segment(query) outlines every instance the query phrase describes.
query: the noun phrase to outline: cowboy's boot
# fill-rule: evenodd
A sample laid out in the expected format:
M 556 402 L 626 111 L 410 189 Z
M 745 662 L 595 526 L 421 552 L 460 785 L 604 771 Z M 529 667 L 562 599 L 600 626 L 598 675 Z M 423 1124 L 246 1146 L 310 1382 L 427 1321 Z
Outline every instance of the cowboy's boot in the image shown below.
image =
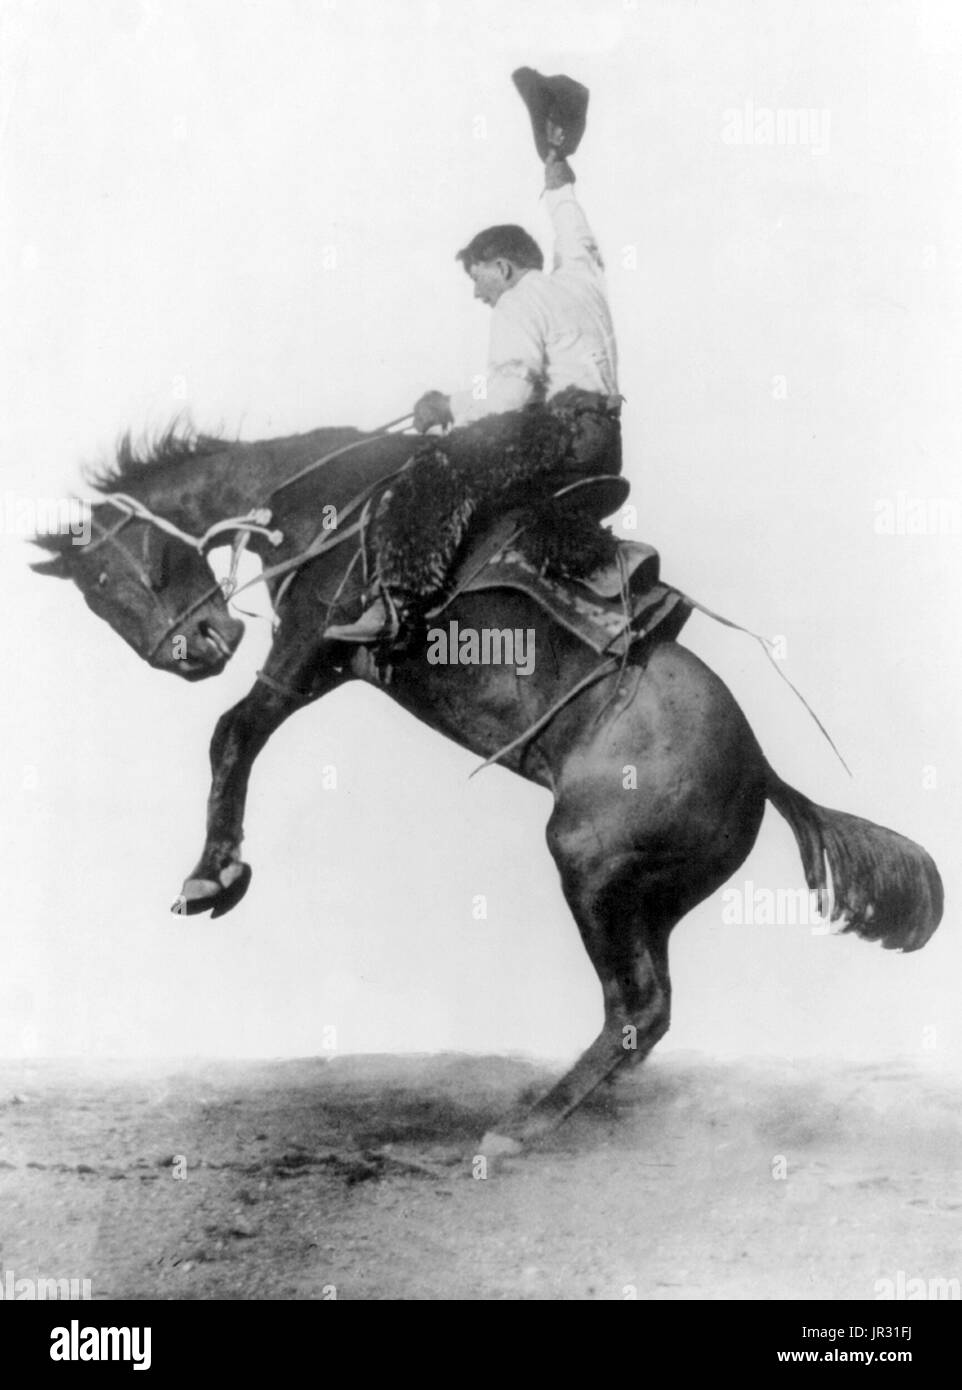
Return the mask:
M 396 636 L 399 628 L 398 620 L 396 614 L 391 612 L 383 597 L 379 595 L 354 623 L 334 625 L 327 627 L 324 634 L 326 639 L 363 644 L 375 643 Z

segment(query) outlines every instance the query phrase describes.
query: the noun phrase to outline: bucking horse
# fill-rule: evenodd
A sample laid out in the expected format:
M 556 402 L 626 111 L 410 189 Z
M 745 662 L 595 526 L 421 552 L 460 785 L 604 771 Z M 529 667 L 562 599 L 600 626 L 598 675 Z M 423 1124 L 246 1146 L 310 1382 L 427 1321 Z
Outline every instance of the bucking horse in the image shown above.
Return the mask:
M 432 661 L 423 640 L 386 659 L 324 637 L 333 616 L 356 614 L 369 574 L 367 526 L 372 504 L 411 455 L 412 437 L 403 433 L 323 429 L 279 439 L 240 443 L 173 429 L 144 449 L 123 441 L 111 466 L 93 478 L 88 543 L 65 534 L 37 538 L 51 553 L 34 566 L 43 573 L 72 578 L 93 610 L 153 667 L 193 681 L 220 674 L 242 638 L 244 626 L 228 609 L 234 581 L 215 578 L 209 551 L 231 543 L 235 560 L 245 548 L 258 557 L 275 612 L 275 640 L 250 692 L 217 721 L 210 748 L 212 774 L 205 845 L 175 904 L 176 912 L 219 916 L 236 906 L 251 885 L 251 870 L 241 857 L 246 795 L 252 766 L 273 733 L 291 715 L 353 679 L 375 685 L 430 728 L 548 790 L 554 803 L 545 832 L 565 896 L 602 987 L 604 1026 L 571 1069 L 531 1106 L 514 1108 L 499 1124 L 495 1142 L 516 1150 L 554 1128 L 608 1077 L 642 1060 L 668 1031 L 670 1012 L 669 936 L 678 922 L 737 872 L 753 848 L 767 801 L 787 820 L 796 838 L 808 889 L 823 896 L 831 921 L 890 950 L 916 951 L 928 941 L 941 919 L 943 898 L 938 870 L 925 850 L 900 834 L 853 815 L 819 806 L 774 773 L 726 684 L 675 639 L 687 611 L 676 591 L 651 583 L 657 617 L 638 623 L 625 600 L 628 587 L 568 605 L 541 602 L 536 583 L 514 582 L 500 546 L 489 583 L 456 582 L 434 620 L 462 631 L 535 631 L 538 661 L 525 674 L 499 660 L 468 664 Z M 609 612 L 608 634 L 593 646 L 567 617 L 593 603 Z M 475 569 L 490 571 L 492 548 Z M 611 631 L 622 641 L 605 651 Z M 530 522 L 521 516 L 512 541 Z

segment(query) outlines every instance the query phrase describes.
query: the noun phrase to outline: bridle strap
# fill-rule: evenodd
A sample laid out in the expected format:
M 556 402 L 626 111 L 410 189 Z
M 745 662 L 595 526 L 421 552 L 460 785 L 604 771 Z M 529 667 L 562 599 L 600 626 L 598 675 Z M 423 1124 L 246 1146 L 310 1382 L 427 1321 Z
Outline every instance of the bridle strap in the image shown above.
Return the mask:
M 149 663 L 159 649 L 195 611 L 203 606 L 213 597 L 218 594 L 223 598 L 223 589 L 221 583 L 215 582 L 197 599 L 178 614 L 170 623 L 147 654 L 146 659 Z
M 141 583 L 152 595 L 157 602 L 149 577 L 144 570 L 142 565 L 127 548 L 121 545 L 116 537 L 133 518 L 131 514 L 124 515 L 113 527 L 108 528 L 102 527 L 91 510 L 91 524 L 102 531 L 104 534 L 85 548 L 87 555 L 103 544 L 113 544 L 121 553 L 129 564 L 136 572 Z
M 135 571 L 142 587 L 149 592 L 156 608 L 163 608 L 141 563 L 116 537 L 134 519 L 142 520 L 185 541 L 200 552 L 212 536 L 231 530 L 236 532 L 229 579 L 225 581 L 216 581 L 169 622 L 157 640 L 144 657 L 149 663 L 161 647 L 193 614 L 214 596 L 232 592 L 236 582 L 236 572 L 241 554 L 247 543 L 251 531 L 264 534 L 276 545 L 283 539 L 281 533 L 267 531 L 265 518 L 270 520 L 270 513 L 260 510 L 245 518 L 228 519 L 212 527 L 200 538 L 192 537 L 164 519 L 157 516 L 142 504 L 124 494 L 109 494 L 103 499 L 126 513 L 111 528 L 103 528 L 91 511 L 91 523 L 104 533 L 86 548 L 88 554 L 100 545 L 113 545 Z
M 183 624 L 185 620 L 217 594 L 227 601 L 232 597 L 237 588 L 236 577 L 240 559 L 246 548 L 250 533 L 246 530 L 236 535 L 232 547 L 232 555 L 230 569 L 227 577 L 221 581 L 216 581 L 196 600 L 179 613 L 171 622 L 148 654 L 149 661 L 174 630 Z
M 123 493 L 109 493 L 103 495 L 101 502 L 110 504 L 127 513 L 127 520 L 136 518 L 152 525 L 158 529 L 180 540 L 200 553 L 204 552 L 214 539 L 223 534 L 234 532 L 263 535 L 276 548 L 283 540 L 283 532 L 269 527 L 272 515 L 268 508 L 256 508 L 244 516 L 228 518 L 213 524 L 198 538 L 180 528 L 166 518 L 154 513 L 138 499 Z

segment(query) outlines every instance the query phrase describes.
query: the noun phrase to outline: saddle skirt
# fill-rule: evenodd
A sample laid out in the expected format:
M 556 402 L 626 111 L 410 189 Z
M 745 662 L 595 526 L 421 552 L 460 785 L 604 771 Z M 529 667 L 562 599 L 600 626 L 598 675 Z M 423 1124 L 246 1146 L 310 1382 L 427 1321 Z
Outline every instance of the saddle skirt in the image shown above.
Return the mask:
M 622 655 L 629 648 L 657 634 L 663 641 L 675 638 L 693 611 L 682 593 L 660 581 L 660 559 L 655 548 L 640 542 L 618 540 L 615 562 L 582 580 L 549 578 L 538 570 L 516 544 L 521 527 L 520 513 L 514 512 L 503 517 L 473 544 L 455 570 L 445 607 L 453 595 L 505 588 L 523 592 L 566 629 L 601 656 Z M 434 609 L 427 617 L 437 616 L 443 609 Z

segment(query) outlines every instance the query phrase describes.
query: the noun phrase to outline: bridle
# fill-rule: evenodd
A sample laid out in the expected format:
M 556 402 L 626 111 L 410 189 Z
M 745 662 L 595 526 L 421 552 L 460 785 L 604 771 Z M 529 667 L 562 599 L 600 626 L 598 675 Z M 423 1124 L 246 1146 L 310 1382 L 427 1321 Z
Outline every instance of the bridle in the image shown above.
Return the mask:
M 140 500 L 124 493 L 114 492 L 102 495 L 96 505 L 110 504 L 125 514 L 110 528 L 102 527 L 91 512 L 91 522 L 102 534 L 85 548 L 88 554 L 101 545 L 113 545 L 120 551 L 159 609 L 163 607 L 143 566 L 129 550 L 117 541 L 118 534 L 133 520 L 141 520 L 182 541 L 201 555 L 217 536 L 233 533 L 231 565 L 228 578 L 216 582 L 171 620 L 145 657 L 149 663 L 161 647 L 195 612 L 216 595 L 232 597 L 237 593 L 236 574 L 240 559 L 252 534 L 263 535 L 274 548 L 283 542 L 283 531 L 269 528 L 273 513 L 267 508 L 256 508 L 244 516 L 224 519 L 213 524 L 198 538 L 153 512 Z M 371 438 L 386 435 L 398 425 L 406 425 L 412 418 L 410 413 L 386 423 L 360 439 L 339 447 L 311 463 L 275 487 L 275 493 L 288 487 L 322 466 L 370 442 Z M 334 538 L 317 537 L 303 554 L 280 565 L 272 566 L 248 583 L 265 582 L 280 573 L 287 573 L 284 589 L 299 568 L 307 561 L 361 529 L 361 521 Z M 363 503 L 377 485 L 372 485 L 342 511 L 342 517 Z
M 213 524 L 199 537 L 193 536 L 165 518 L 157 515 L 137 499 L 122 493 L 104 494 L 97 505 L 108 504 L 124 513 L 119 521 L 110 527 L 102 527 L 91 510 L 91 524 L 103 533 L 86 547 L 87 554 L 102 546 L 111 546 L 118 550 L 136 574 L 142 588 L 149 592 L 156 607 L 165 610 L 143 565 L 131 551 L 119 542 L 118 535 L 132 520 L 141 520 L 182 541 L 202 555 L 208 546 L 219 535 L 234 534 L 230 575 L 226 580 L 216 581 L 171 620 L 144 658 L 150 663 L 158 651 L 185 623 L 197 611 L 216 595 L 231 594 L 236 583 L 236 574 L 240 558 L 252 534 L 261 534 L 275 547 L 283 541 L 283 533 L 269 528 L 271 513 L 266 509 L 256 509 L 243 517 L 229 518 Z

